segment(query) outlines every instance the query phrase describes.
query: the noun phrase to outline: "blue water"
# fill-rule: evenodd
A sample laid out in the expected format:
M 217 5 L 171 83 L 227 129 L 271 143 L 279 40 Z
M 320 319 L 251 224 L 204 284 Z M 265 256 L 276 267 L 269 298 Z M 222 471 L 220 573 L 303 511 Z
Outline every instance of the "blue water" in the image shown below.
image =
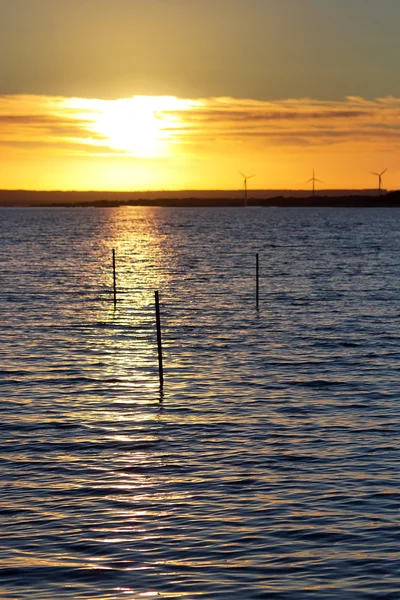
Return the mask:
M 167 599 L 393 599 L 400 598 L 399 503 L 400 211 L 395 209 L 288 209 L 40 208 L 34 209 L 0 209 L 0 462 L 0 599 L 11 600 L 160 598 Z M 153 290 L 160 290 L 165 377 L 163 394 L 159 388 Z M 255 307 L 255 254 L 260 252 L 260 310 Z M 117 256 L 117 308 L 113 307 L 111 248 Z

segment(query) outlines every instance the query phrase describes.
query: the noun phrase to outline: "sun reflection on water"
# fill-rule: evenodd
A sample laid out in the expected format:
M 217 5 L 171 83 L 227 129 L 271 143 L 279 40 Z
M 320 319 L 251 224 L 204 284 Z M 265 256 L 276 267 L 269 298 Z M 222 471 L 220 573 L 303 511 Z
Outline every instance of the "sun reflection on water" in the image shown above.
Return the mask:
M 144 208 L 100 209 L 107 218 L 102 221 L 101 245 L 93 249 L 89 238 L 87 242 L 88 252 L 95 253 L 96 259 L 91 271 L 80 267 L 77 284 L 87 291 L 87 282 L 97 278 L 97 304 L 90 312 L 91 320 L 86 327 L 86 363 L 83 368 L 92 374 L 98 352 L 106 359 L 102 366 L 101 379 L 108 390 L 117 395 L 119 403 L 131 404 L 146 399 L 155 402 L 154 392 L 159 386 L 157 367 L 157 346 L 155 326 L 155 308 L 154 291 L 160 290 L 162 301 L 167 301 L 173 273 L 176 269 L 174 249 L 166 232 L 161 229 L 157 211 Z M 112 249 L 116 254 L 116 271 L 117 303 L 114 307 L 113 294 Z M 163 400 L 159 392 L 155 401 Z M 97 370 L 96 379 L 101 374 Z M 79 261 L 86 260 L 83 255 Z M 161 309 L 163 315 L 165 303 Z
M 106 227 L 105 236 L 109 250 L 115 247 L 116 255 L 117 285 L 120 301 L 127 299 L 138 308 L 146 308 L 154 303 L 153 291 L 157 289 L 164 289 L 168 287 L 170 280 L 170 274 L 173 270 L 173 253 L 168 251 L 170 249 L 165 232 L 160 230 L 160 225 L 157 219 L 157 212 L 150 208 L 133 208 L 126 207 L 110 210 L 109 217 Z

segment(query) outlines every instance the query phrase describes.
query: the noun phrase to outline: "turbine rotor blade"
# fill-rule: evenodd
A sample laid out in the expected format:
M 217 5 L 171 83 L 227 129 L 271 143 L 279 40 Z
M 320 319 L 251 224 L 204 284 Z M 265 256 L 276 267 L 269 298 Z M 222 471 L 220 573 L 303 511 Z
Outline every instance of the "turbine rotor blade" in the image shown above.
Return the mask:
M 385 169 L 385 170 L 380 173 L 380 177 L 381 176 L 385 173 L 387 172 L 388 168 Z

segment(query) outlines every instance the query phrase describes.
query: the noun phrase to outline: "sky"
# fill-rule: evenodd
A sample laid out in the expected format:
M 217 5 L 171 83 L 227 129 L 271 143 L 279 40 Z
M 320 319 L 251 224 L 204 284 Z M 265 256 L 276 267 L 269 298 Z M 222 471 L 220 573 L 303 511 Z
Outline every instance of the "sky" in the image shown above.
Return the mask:
M 382 184 L 389 189 L 400 188 L 400 166 L 396 165 L 400 141 L 400 80 L 398 74 L 400 5 L 398 0 L 0 0 L 0 189 L 97 189 L 110 190 L 239 189 L 243 184 L 241 173 L 253 176 L 248 185 L 258 189 L 306 189 L 314 168 L 323 188 L 375 188 L 378 178 L 370 173 L 388 169 Z

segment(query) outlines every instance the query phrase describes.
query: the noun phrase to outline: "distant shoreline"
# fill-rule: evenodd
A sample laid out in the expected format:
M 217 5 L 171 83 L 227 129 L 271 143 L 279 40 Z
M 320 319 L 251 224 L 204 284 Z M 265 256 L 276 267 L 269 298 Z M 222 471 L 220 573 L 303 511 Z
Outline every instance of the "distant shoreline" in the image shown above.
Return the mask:
M 138 201 L 127 202 L 107 201 L 72 203 L 39 204 L 29 205 L 25 205 L 25 207 L 38 208 L 102 208 L 135 207 L 206 208 L 245 208 L 243 204 L 234 201 L 230 199 L 213 201 L 205 201 L 188 199 L 187 201 L 180 200 Z M 278 199 L 268 199 L 264 201 L 248 202 L 247 208 L 258 207 L 272 208 L 309 207 L 332 207 L 350 208 L 361 207 L 400 207 L 400 199 L 395 202 L 386 202 L 382 200 L 358 197 L 328 198 L 314 198 L 305 199 L 292 198 Z M 21 205 L 14 205 L 15 208 L 24 206 Z
M 192 192 L 185 191 L 173 192 L 135 192 L 51 191 L 0 190 L 0 207 L 118 207 L 124 206 L 195 207 L 244 207 L 243 192 L 239 191 L 231 192 L 214 191 Z M 299 191 L 293 192 L 293 197 L 288 190 L 274 196 L 274 191 L 264 191 L 253 191 L 248 200 L 247 206 L 272 207 L 393 207 L 400 206 L 400 191 L 385 193 L 380 196 L 374 190 L 349 191 L 343 192 L 332 190 L 311 196 L 309 192 Z

